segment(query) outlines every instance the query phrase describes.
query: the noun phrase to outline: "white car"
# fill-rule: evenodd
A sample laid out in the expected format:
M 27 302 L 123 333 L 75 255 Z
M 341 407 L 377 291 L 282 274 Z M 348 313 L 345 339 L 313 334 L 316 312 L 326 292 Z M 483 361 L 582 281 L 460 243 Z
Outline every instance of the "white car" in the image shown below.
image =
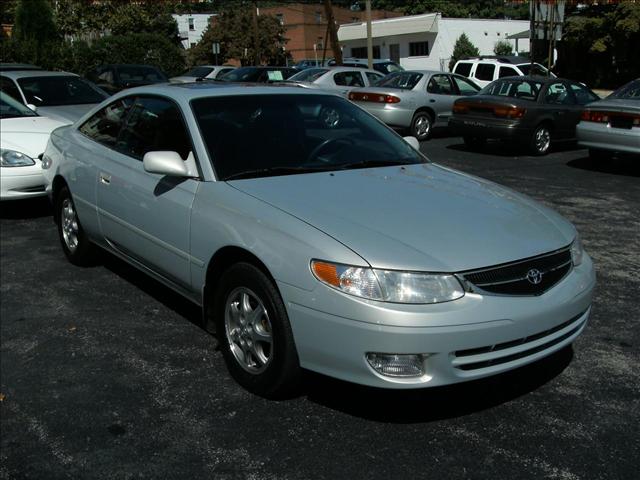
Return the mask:
M 495 80 L 500 78 L 514 76 L 526 76 L 532 75 L 556 77 L 555 75 L 539 63 L 533 63 L 533 69 L 531 62 L 528 58 L 521 56 L 481 56 L 457 61 L 452 72 L 471 79 L 482 88 Z
M 45 188 L 45 182 L 42 171 L 40 156 L 44 151 L 49 138 L 52 131 L 66 123 L 40 116 L 5 93 L 0 91 L 0 200 L 21 199 L 46 195 Z
M 187 83 L 205 79 L 210 80 L 217 79 L 236 68 L 232 66 L 224 66 L 202 65 L 200 66 L 196 66 L 179 76 L 173 77 L 168 80 L 172 83 Z
M 308 68 L 288 78 L 287 82 L 294 82 L 300 86 L 308 88 L 318 88 L 331 91 L 345 96 L 353 89 L 359 87 L 371 87 L 385 76 L 374 70 L 366 69 L 355 67 L 319 67 L 317 68 Z

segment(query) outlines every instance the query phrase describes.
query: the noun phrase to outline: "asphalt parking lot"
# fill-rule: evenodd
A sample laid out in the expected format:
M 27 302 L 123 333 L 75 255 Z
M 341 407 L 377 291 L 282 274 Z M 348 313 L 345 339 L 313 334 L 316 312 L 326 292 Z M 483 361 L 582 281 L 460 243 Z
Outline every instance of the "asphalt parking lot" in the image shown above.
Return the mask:
M 640 439 L 640 160 L 615 159 L 603 165 L 590 162 L 584 149 L 564 148 L 538 159 L 492 143 L 479 153 L 469 152 L 459 139 L 440 136 L 421 145 L 432 160 L 510 186 L 558 210 L 577 226 L 599 272 L 591 322 L 574 346 L 540 362 L 495 378 L 457 386 L 410 392 L 389 392 L 354 386 L 308 373 L 301 395 L 288 401 L 271 402 L 246 393 L 228 376 L 214 338 L 199 327 L 199 312 L 187 302 L 115 259 L 107 256 L 100 266 L 84 269 L 70 265 L 63 256 L 46 201 L 2 205 L 0 247 L 0 415 L 0 479 L 116 478 L 325 479 L 358 478 L 509 479 L 637 479 Z

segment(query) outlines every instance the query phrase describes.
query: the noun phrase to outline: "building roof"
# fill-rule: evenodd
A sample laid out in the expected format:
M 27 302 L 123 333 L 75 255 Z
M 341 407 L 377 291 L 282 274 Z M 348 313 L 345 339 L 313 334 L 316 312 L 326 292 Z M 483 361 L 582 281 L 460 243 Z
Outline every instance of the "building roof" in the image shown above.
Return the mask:
M 400 17 L 371 21 L 372 37 L 384 37 L 388 36 L 428 32 L 435 33 L 438 31 L 438 23 L 439 13 L 431 13 L 427 14 Z M 357 23 L 339 25 L 338 36 L 339 41 L 345 41 L 366 38 L 366 22 L 360 22 Z

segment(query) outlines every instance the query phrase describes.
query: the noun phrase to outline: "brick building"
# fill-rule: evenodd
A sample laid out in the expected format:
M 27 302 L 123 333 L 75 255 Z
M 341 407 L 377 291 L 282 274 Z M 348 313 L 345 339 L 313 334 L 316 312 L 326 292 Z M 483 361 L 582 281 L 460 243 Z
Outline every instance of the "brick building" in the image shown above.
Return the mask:
M 323 4 L 319 2 L 315 4 L 287 4 L 266 8 L 260 8 L 260 15 L 266 14 L 275 16 L 286 28 L 285 36 L 288 40 L 285 47 L 291 54 L 294 61 L 305 59 L 315 59 L 317 54 L 318 61 L 322 59 L 325 46 L 325 38 L 327 38 L 327 21 Z M 366 11 L 353 11 L 349 9 L 334 6 L 333 10 L 335 19 L 338 25 L 366 21 Z M 382 10 L 372 10 L 372 20 L 402 16 L 402 13 Z M 333 57 L 330 40 L 326 46 L 326 58 Z

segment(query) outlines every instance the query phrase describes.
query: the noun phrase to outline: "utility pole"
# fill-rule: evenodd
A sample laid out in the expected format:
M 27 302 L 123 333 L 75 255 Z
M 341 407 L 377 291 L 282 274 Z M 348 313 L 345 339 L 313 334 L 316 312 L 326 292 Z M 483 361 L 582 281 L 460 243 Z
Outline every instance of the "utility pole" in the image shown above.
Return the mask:
M 336 65 L 342 65 L 343 61 L 342 56 L 342 51 L 341 51 L 338 39 L 336 26 L 334 17 L 333 12 L 331 0 L 324 0 L 325 13 L 327 18 L 329 33 L 335 60 Z
M 367 48 L 368 66 L 369 70 L 373 68 L 373 52 L 372 35 L 371 4 L 371 0 L 366 0 L 366 20 L 367 42 Z
M 254 43 L 254 65 L 256 66 L 260 65 L 259 41 L 258 22 L 258 17 L 259 13 L 258 4 L 257 0 L 254 1 L 253 18 L 253 37 Z
M 530 53 L 529 51 L 530 59 L 530 72 L 533 72 L 534 56 L 534 47 L 535 41 L 534 39 L 536 35 L 535 31 L 537 27 L 536 22 L 536 0 L 531 0 L 530 3 Z

